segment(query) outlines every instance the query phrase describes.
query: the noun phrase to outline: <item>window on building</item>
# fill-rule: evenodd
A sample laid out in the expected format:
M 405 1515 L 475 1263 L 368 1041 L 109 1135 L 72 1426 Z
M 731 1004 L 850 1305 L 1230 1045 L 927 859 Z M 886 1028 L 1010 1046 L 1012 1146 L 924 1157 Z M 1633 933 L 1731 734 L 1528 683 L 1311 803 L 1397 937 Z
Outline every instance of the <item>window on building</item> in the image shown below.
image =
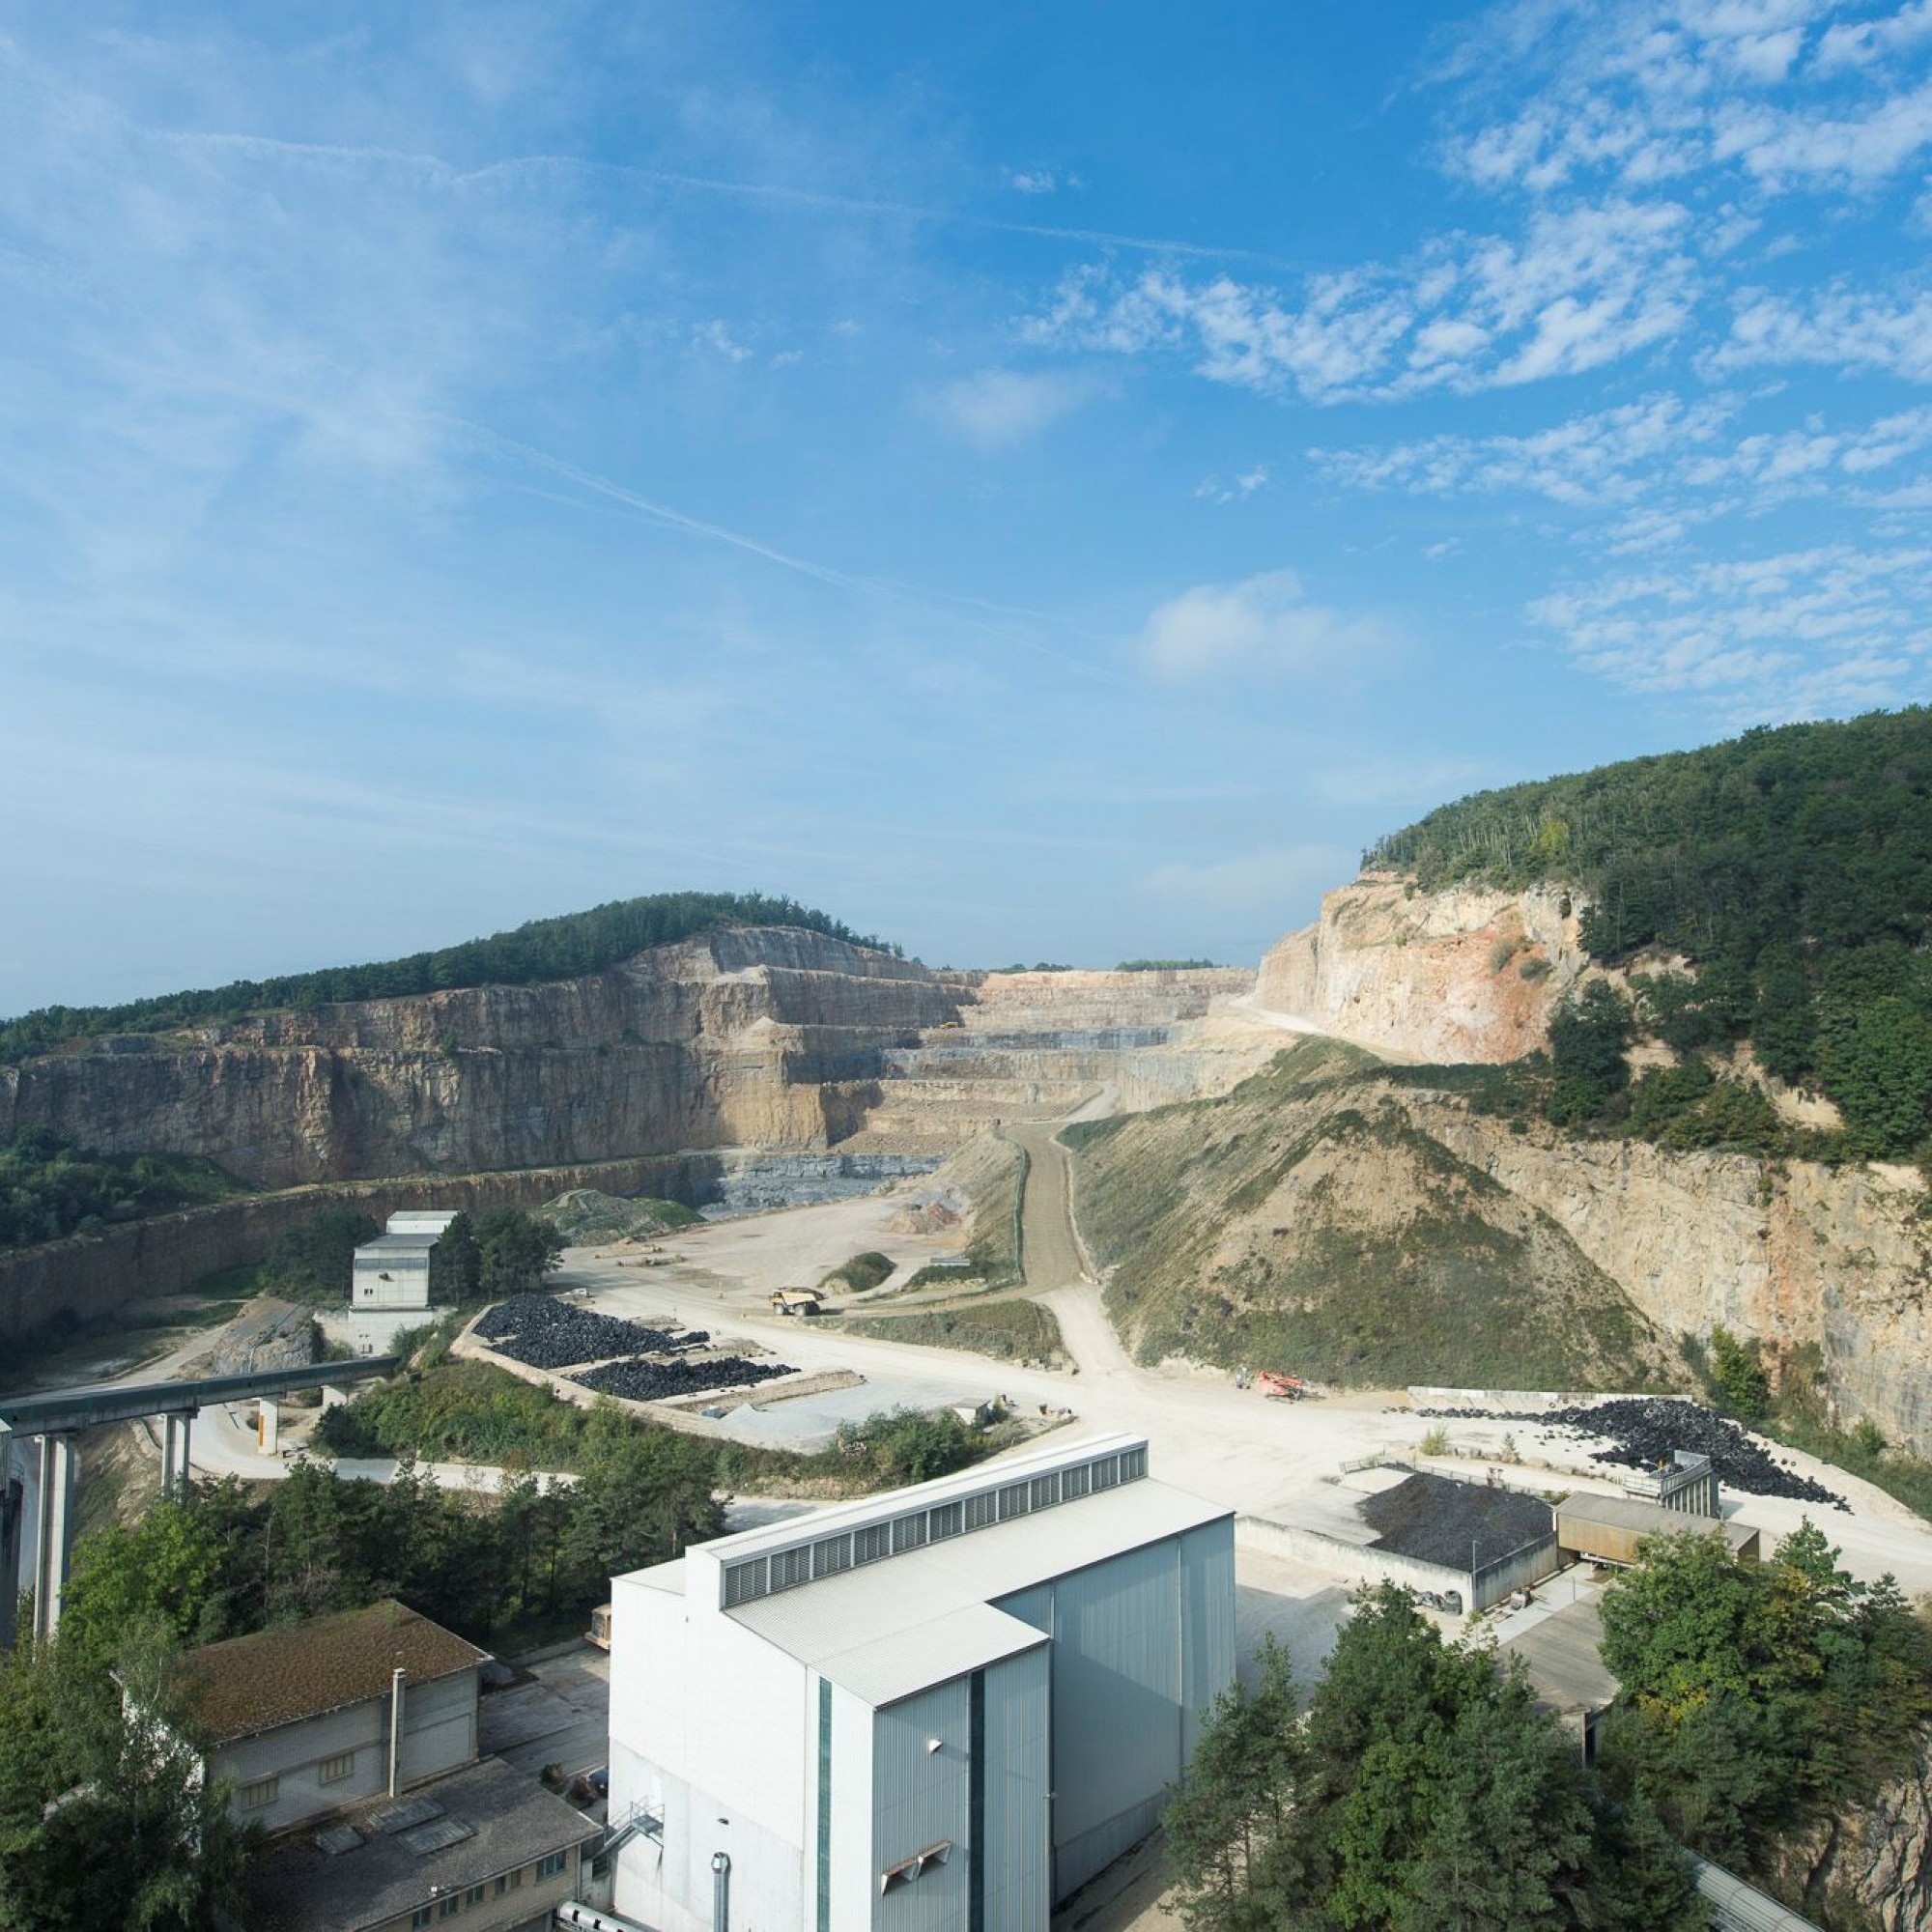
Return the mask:
M 560 1852 L 547 1855 L 538 1861 L 536 1867 L 536 1877 L 539 1882 L 561 1874 L 566 1868 L 567 1855 Z
M 323 1760 L 319 1770 L 319 1781 L 324 1784 L 339 1782 L 354 1776 L 355 1754 L 352 1751 Z
M 1029 1486 L 1025 1483 L 1016 1483 L 1002 1488 L 998 1492 L 998 1519 L 1003 1521 L 1009 1520 L 1027 1512 L 1029 1505 Z
M 997 1505 L 996 1497 L 990 1491 L 964 1498 L 964 1529 L 971 1531 L 986 1526 L 995 1520 Z
M 812 1573 L 815 1577 L 841 1573 L 852 1566 L 852 1539 L 848 1533 L 821 1540 L 812 1547 Z
M 894 1549 L 895 1553 L 925 1546 L 927 1538 L 927 1519 L 924 1513 L 898 1518 L 892 1524 Z
M 1090 1470 L 1085 1464 L 1065 1469 L 1062 1473 L 1063 1493 L 1065 1500 L 1070 1500 L 1082 1497 L 1089 1493 L 1090 1480 Z
M 930 1539 L 935 1542 L 959 1535 L 963 1529 L 962 1503 L 952 1502 L 933 1507 L 928 1514 Z
M 445 1919 L 456 1917 L 464 1909 L 462 1893 L 451 1893 L 440 1900 L 438 1910 L 439 1918 Z
M 1035 1511 L 1056 1505 L 1060 1500 L 1060 1481 L 1058 1473 L 1054 1472 L 1033 1478 L 1031 1485 L 1031 1506 Z
M 524 1882 L 524 1869 L 519 1867 L 497 1878 L 496 1882 L 497 1895 L 501 1896 L 510 1891 L 520 1889 Z
M 770 1559 L 770 1587 L 774 1592 L 794 1587 L 808 1580 L 810 1574 L 810 1550 L 808 1546 L 777 1552 Z
M 411 1923 L 413 1932 L 418 1932 L 418 1929 L 431 1925 L 434 1915 L 433 1906 L 425 1905 L 415 1909 L 412 1914 Z
M 1119 1463 L 1118 1458 L 1110 1456 L 1096 1460 L 1091 1465 L 1093 1490 L 1096 1492 L 1107 1490 L 1117 1485 L 1120 1479 Z
M 859 1528 L 855 1533 L 853 1541 L 853 1553 L 855 1565 L 865 1565 L 888 1557 L 892 1552 L 892 1523 L 885 1522 Z
M 277 1801 L 279 1793 L 279 1777 L 273 1776 L 241 1786 L 238 1792 L 238 1800 L 242 1809 L 245 1811 L 259 1810 L 271 1805 Z
M 1120 1459 L 1121 1478 L 1122 1482 L 1143 1479 L 1147 1475 L 1148 1457 L 1145 1445 L 1122 1452 Z

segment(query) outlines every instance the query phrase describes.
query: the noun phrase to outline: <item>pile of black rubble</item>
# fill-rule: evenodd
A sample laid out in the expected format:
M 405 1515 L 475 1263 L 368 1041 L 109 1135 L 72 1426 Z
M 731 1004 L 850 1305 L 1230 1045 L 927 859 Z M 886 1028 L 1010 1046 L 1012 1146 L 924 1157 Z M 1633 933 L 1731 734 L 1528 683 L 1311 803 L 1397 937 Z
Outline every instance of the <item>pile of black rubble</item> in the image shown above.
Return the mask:
M 796 1373 L 789 1365 L 727 1357 L 701 1361 L 658 1362 L 636 1360 L 615 1361 L 569 1378 L 583 1386 L 626 1400 L 655 1401 L 760 1382 Z
M 533 1367 L 552 1370 L 616 1357 L 701 1347 L 708 1339 L 707 1331 L 689 1331 L 674 1336 L 663 1330 L 583 1310 L 553 1295 L 526 1293 L 514 1295 L 482 1316 L 472 1331 L 504 1355 Z
M 1655 1468 L 1668 1463 L 1674 1450 L 1708 1456 L 1721 1486 L 1744 1492 L 1850 1508 L 1836 1493 L 1778 1463 L 1737 1425 L 1691 1403 L 1671 1399 L 1632 1397 L 1532 1413 L 1475 1410 L 1421 1410 L 1421 1414 L 1448 1419 L 1468 1416 L 1559 1428 L 1577 1437 L 1607 1438 L 1612 1446 L 1593 1452 L 1593 1461 L 1635 1468 Z

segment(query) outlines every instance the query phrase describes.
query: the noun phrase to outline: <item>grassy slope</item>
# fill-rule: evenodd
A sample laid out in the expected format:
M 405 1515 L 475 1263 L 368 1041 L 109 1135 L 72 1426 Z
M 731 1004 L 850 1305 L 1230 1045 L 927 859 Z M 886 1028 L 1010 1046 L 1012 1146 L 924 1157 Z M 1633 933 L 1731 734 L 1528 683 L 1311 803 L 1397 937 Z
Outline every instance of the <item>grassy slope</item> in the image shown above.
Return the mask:
M 879 1340 L 919 1344 L 968 1350 L 1003 1360 L 1053 1364 L 1064 1358 L 1063 1339 L 1056 1319 L 1049 1310 L 1026 1298 L 1009 1297 L 914 1308 L 903 1314 L 878 1314 L 845 1321 L 839 1325 L 852 1333 Z
M 1419 1381 L 1522 1386 L 1629 1386 L 1639 1365 L 1668 1376 L 1671 1350 L 1612 1281 L 1586 1260 L 1557 1226 L 1413 1125 L 1394 1085 L 1364 1055 L 1314 1040 L 1291 1050 L 1230 1096 L 1094 1124 L 1067 1135 L 1076 1148 L 1081 1226 L 1109 1278 L 1109 1308 L 1145 1360 L 1175 1352 L 1230 1366 L 1277 1367 L 1357 1386 Z

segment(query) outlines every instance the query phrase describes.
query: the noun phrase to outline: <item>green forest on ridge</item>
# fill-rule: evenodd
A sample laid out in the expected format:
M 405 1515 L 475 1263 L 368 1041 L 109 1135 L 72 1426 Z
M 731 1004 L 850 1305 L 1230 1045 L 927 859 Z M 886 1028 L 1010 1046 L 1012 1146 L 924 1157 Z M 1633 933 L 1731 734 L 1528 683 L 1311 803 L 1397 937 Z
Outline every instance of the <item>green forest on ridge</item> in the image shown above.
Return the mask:
M 1428 890 L 1465 881 L 1510 887 L 1560 881 L 1589 900 L 1579 920 L 1583 947 L 1604 964 L 1629 964 L 1647 949 L 1684 954 L 1695 973 L 1638 976 L 1636 1009 L 1618 1010 L 1601 988 L 1561 1017 L 1551 1035 L 1558 1069 L 1579 1079 L 1557 1093 L 1551 1118 L 1580 1121 L 1604 1110 L 1624 1084 L 1614 1065 L 1624 1038 L 1649 1033 L 1686 1056 L 1747 1038 L 1758 1063 L 1786 1082 L 1819 1088 L 1841 1108 L 1847 1130 L 1837 1151 L 1856 1157 L 1914 1154 L 1932 1137 L 1932 960 L 1924 950 L 1932 905 L 1932 711 L 1917 708 L 1836 723 L 1756 729 L 1725 743 L 1474 795 L 1432 812 L 1364 854 L 1365 867 L 1409 872 Z M 1681 1119 L 1682 1109 L 1659 1089 L 1647 1096 L 1659 1121 Z
M 674 892 L 612 901 L 583 912 L 529 922 L 511 930 L 387 962 L 343 967 L 168 994 L 110 1007 L 41 1009 L 0 1024 L 0 1061 L 17 1060 L 77 1038 L 114 1033 L 152 1034 L 196 1024 L 233 1022 L 254 1012 L 413 995 L 490 984 L 525 985 L 598 973 L 648 948 L 674 943 L 724 925 L 758 925 L 802 928 L 872 950 L 895 952 L 886 941 L 858 934 L 839 921 L 783 896 Z

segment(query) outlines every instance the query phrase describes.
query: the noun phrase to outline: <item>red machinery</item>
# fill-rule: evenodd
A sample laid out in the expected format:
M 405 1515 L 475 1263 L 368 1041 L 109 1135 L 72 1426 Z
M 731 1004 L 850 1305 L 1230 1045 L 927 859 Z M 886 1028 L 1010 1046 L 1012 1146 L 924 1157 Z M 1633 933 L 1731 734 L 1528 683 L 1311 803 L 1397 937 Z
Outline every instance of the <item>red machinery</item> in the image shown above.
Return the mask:
M 1302 1378 L 1279 1372 L 1259 1371 L 1255 1378 L 1256 1385 L 1265 1397 L 1280 1400 L 1298 1400 L 1308 1393 L 1308 1386 Z

